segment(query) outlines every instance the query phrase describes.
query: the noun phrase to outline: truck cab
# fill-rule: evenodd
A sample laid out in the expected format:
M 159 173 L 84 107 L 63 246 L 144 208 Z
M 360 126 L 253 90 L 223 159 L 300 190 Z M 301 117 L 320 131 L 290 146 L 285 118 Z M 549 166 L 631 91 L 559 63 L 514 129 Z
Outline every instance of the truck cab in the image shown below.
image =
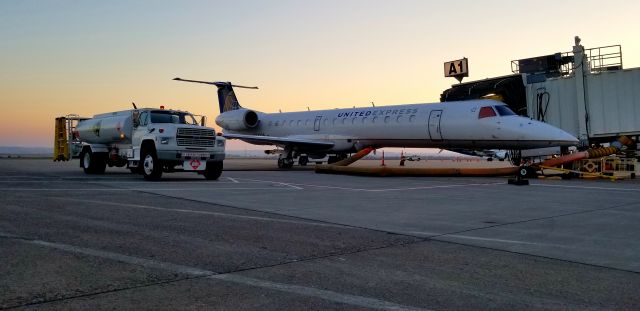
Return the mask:
M 224 147 L 225 141 L 223 137 L 217 136 L 214 129 L 205 127 L 205 118 L 201 117 L 199 122 L 195 116 L 188 112 L 176 110 L 154 109 L 143 109 L 134 114 L 133 130 L 131 139 L 133 155 L 130 159 L 129 168 L 137 167 L 139 172 L 143 174 L 147 179 L 158 179 L 163 172 L 186 171 L 193 171 L 202 173 L 209 179 L 218 179 L 212 177 L 220 175 L 224 158 Z
M 142 174 L 146 180 L 159 180 L 164 172 L 192 171 L 203 175 L 208 179 L 217 179 L 222 171 L 225 154 L 225 138 L 216 135 L 214 128 L 205 127 L 205 118 L 196 116 L 186 111 L 163 109 L 143 108 L 96 115 L 92 118 L 88 118 L 78 121 L 75 131 L 70 136 L 75 138 L 75 144 L 80 146 L 80 165 L 87 174 L 99 174 L 104 172 L 106 166 L 128 167 L 132 172 Z

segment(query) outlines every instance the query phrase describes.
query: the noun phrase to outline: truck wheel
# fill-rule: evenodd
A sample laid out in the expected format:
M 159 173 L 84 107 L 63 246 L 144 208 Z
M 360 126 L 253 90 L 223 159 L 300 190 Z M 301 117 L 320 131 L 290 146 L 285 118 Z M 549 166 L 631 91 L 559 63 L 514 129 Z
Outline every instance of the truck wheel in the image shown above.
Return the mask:
M 141 156 L 142 166 L 141 170 L 145 180 L 159 180 L 162 175 L 162 163 L 157 157 L 155 150 L 144 150 Z
M 81 154 L 81 164 L 85 173 L 88 174 L 104 174 L 106 167 L 106 162 L 102 154 L 98 153 L 94 153 L 89 149 L 84 149 Z
M 223 168 L 223 161 L 210 161 L 206 163 L 206 168 L 204 174 L 204 175 L 207 180 L 217 180 L 220 176 L 222 172 Z

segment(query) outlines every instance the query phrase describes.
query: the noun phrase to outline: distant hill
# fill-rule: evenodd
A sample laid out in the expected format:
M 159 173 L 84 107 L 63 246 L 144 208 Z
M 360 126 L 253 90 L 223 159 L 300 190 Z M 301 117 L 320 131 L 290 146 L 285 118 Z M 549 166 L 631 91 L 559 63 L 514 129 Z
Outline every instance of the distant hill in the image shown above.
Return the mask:
M 0 157 L 16 157 L 25 156 L 32 157 L 37 156 L 35 157 L 43 156 L 50 157 L 53 153 L 53 149 L 49 147 L 33 147 L 11 146 L 0 146 Z

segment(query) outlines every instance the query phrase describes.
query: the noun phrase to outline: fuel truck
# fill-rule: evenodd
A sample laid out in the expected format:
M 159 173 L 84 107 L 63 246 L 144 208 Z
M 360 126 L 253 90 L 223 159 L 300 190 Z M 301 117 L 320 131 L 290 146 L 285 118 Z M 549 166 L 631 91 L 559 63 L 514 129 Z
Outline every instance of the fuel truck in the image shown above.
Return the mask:
M 80 158 L 80 165 L 86 174 L 104 174 L 106 167 L 126 167 L 133 173 L 142 174 L 146 180 L 159 180 L 163 173 L 186 171 L 196 172 L 209 180 L 218 179 L 222 172 L 225 155 L 225 138 L 218 136 L 213 128 L 206 127 L 206 117 L 200 117 L 200 121 L 191 113 L 184 111 L 165 109 L 161 105 L 161 109 L 145 108 L 113 112 L 95 115 L 91 118 L 84 118 L 74 115 L 56 118 L 54 152 L 54 161 Z

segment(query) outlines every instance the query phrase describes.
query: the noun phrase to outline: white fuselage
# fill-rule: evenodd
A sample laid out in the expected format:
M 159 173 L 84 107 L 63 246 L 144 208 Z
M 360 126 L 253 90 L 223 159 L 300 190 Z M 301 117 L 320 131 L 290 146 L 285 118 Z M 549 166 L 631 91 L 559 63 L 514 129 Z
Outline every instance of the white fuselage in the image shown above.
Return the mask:
M 502 115 L 494 108 L 495 116 L 480 117 L 479 113 L 482 107 L 504 106 L 503 103 L 491 100 L 473 100 L 467 101 L 425 104 L 415 104 L 374 107 L 309 111 L 284 113 L 266 113 L 256 112 L 260 121 L 252 128 L 231 130 L 225 127 L 225 115 L 232 112 L 221 113 L 216 122 L 225 129 L 225 134 L 238 134 L 331 142 L 334 146 L 324 151 L 329 152 L 348 152 L 370 146 L 377 148 L 384 147 L 424 147 L 486 149 L 494 148 L 505 149 L 528 149 L 555 146 L 575 145 L 577 141 L 575 137 L 553 126 L 524 117 L 513 115 Z M 242 139 L 255 144 L 280 144 L 248 139 Z

